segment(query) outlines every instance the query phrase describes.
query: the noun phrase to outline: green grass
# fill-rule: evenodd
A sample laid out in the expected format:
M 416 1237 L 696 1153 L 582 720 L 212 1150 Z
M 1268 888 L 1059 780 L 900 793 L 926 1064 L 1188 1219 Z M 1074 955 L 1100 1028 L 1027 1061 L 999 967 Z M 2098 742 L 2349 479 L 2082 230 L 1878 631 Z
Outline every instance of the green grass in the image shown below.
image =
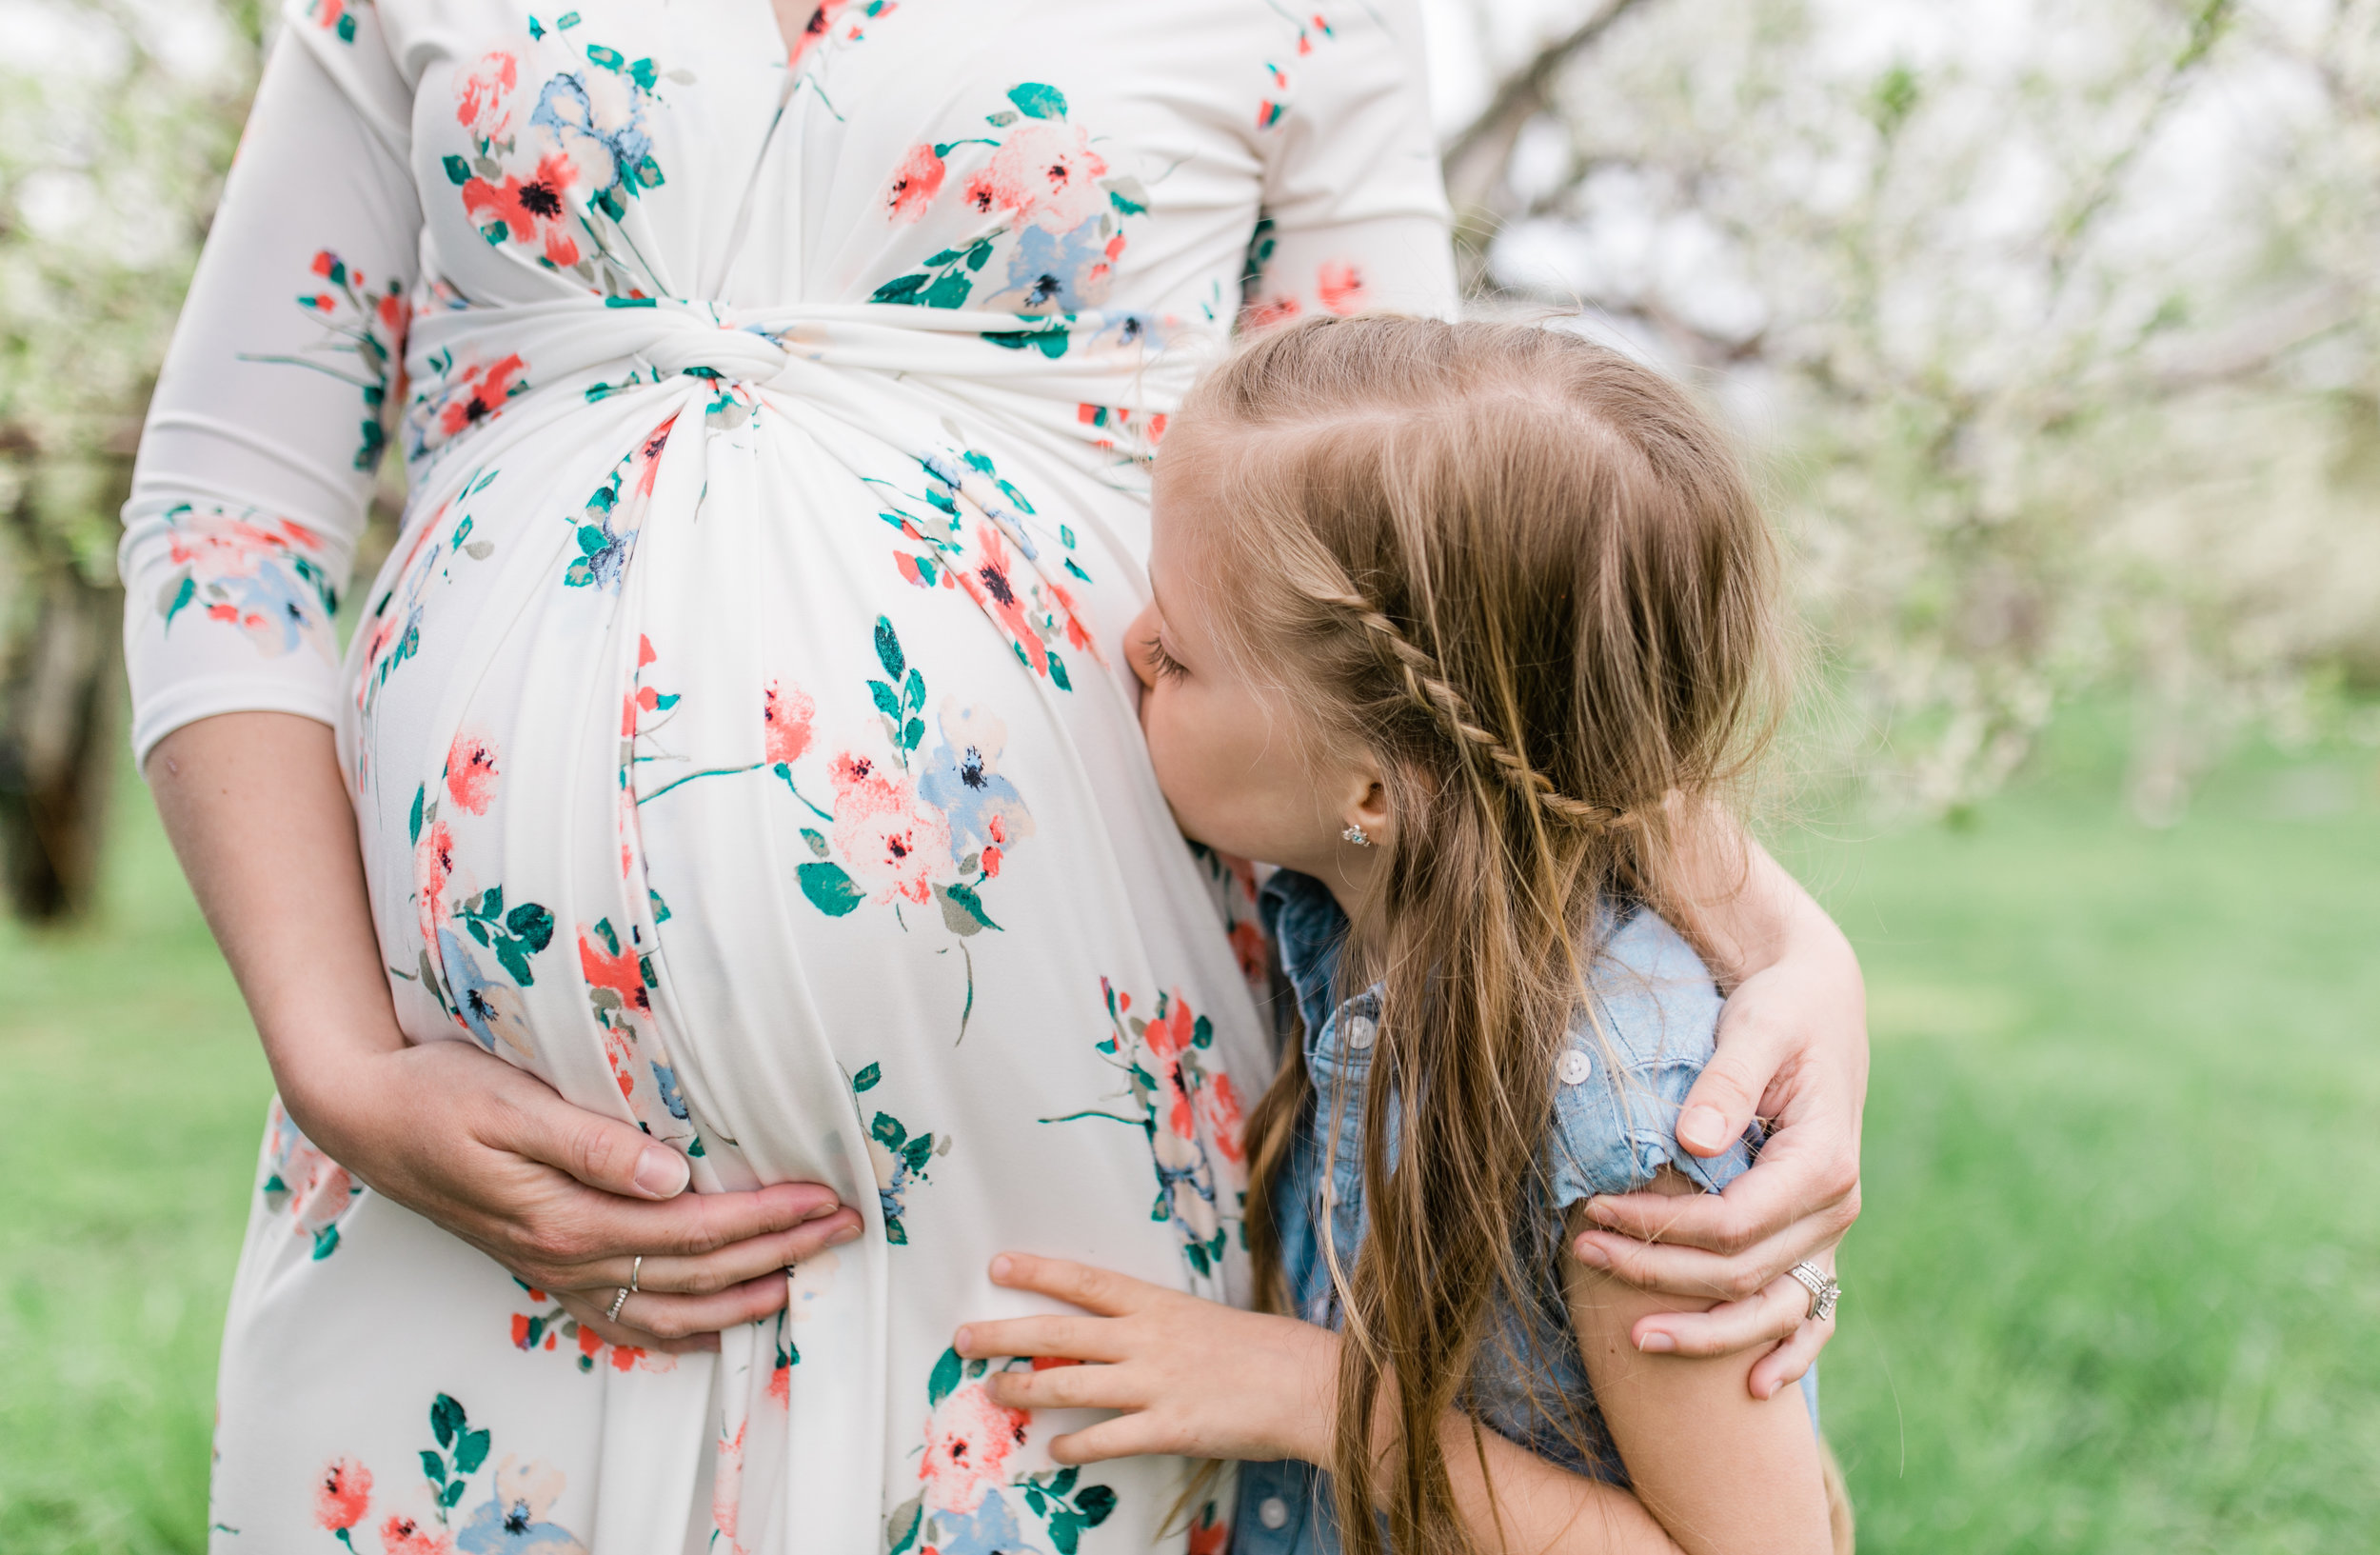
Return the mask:
M 2216 778 L 2184 827 L 2152 834 L 2120 818 L 2102 730 L 2085 726 L 1965 830 L 1815 828 L 1786 850 L 1859 942 L 1871 976 L 1876 1049 L 1866 1160 L 1868 1211 L 1844 1254 L 1845 1323 L 1825 1367 L 1828 1429 L 1850 1473 L 1869 1551 L 2305 1551 L 2363 1547 L 2380 1509 L 2380 814 L 2368 756 L 2242 759 Z M 41 940 L 0 927 L 0 956 L 18 1002 L 0 1040 L 8 1120 L 0 1149 L 0 1550 L 27 1555 L 201 1547 L 212 1359 L 268 1081 L 235 997 L 136 787 L 120 814 L 104 921 L 80 934 Z

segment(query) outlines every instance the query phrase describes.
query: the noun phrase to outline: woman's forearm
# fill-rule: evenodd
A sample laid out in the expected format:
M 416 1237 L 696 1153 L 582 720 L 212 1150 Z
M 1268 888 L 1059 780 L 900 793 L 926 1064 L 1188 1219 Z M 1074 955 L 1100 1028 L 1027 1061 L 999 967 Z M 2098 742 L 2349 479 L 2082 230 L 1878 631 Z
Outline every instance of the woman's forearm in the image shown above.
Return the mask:
M 1714 804 L 1678 818 L 1677 846 L 1681 904 L 1722 982 L 1731 987 L 1793 955 L 1842 964 L 1856 980 L 1856 960 L 1848 941 L 1823 908 L 1726 809 Z
M 210 718 L 180 728 L 157 744 L 146 766 L 149 785 L 183 868 L 249 1007 L 284 1102 L 293 1121 L 335 1159 L 343 1159 L 352 1107 L 330 1078 L 344 1060 L 384 1055 L 405 1047 L 380 960 L 351 807 L 341 780 L 331 729 L 314 720 L 284 712 L 242 712 Z

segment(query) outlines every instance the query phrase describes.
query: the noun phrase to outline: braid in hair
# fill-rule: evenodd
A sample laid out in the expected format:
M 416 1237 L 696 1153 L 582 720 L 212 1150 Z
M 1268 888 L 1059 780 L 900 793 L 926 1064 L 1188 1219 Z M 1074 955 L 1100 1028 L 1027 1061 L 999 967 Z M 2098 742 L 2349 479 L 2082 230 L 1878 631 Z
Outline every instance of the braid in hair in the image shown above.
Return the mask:
M 1531 768 L 1526 758 L 1477 721 L 1467 698 L 1443 675 L 1435 658 L 1411 641 L 1387 614 L 1359 593 L 1351 590 L 1317 595 L 1319 602 L 1338 608 L 1362 628 L 1382 662 L 1397 670 L 1410 701 L 1491 764 L 1505 780 L 1535 800 L 1549 816 L 1568 826 L 1591 831 L 1634 825 L 1636 818 L 1629 810 L 1581 800 L 1561 792 L 1550 777 Z

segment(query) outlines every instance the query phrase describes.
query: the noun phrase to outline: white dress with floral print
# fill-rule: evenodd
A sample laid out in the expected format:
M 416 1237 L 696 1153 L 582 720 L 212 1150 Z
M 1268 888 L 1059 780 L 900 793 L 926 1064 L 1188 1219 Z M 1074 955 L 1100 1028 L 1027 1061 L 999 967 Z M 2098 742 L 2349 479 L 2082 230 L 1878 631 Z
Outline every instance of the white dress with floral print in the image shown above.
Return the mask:
M 468 1041 L 683 1150 L 704 1190 L 818 1178 L 867 1211 L 867 1237 L 794 1273 L 788 1315 L 727 1334 L 717 1357 L 615 1351 L 466 1245 L 356 1185 L 274 1111 L 223 1352 L 212 1537 L 220 1549 L 941 1552 L 1220 1549 L 1216 1514 L 1166 1535 L 1184 1465 L 1160 1459 L 1058 1472 L 1042 1445 L 1069 1423 L 1000 1410 L 946 1346 L 959 1320 L 1027 1309 L 983 1278 L 992 1252 L 1021 1246 L 1228 1297 L 1237 1278 L 1240 1106 L 1268 1066 L 1248 989 L 1244 878 L 1181 845 L 1141 752 L 1119 633 L 1142 604 L 1148 462 L 1186 374 L 1240 315 L 1448 307 L 1453 284 L 1410 0 L 1292 10 L 1264 0 L 826 0 L 789 56 L 766 0 L 590 0 L 531 12 L 496 0 L 297 0 L 273 57 L 150 417 L 123 546 L 138 748 L 205 715 L 278 708 L 336 725 L 398 1012 L 412 1039 Z M 409 511 L 340 663 L 333 628 L 375 464 L 391 436 L 408 460 Z

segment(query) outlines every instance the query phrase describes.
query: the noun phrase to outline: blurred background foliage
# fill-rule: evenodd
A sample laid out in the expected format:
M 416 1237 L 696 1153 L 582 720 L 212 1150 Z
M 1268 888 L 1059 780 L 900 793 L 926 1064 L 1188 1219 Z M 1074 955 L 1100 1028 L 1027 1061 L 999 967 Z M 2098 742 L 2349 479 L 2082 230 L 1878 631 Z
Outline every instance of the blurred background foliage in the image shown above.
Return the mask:
M 1730 410 L 1761 461 L 1795 548 L 1821 714 L 1797 759 L 1892 809 L 1954 817 L 2009 780 L 2055 708 L 2084 692 L 2120 691 L 2130 711 L 2128 800 L 2149 825 L 2176 821 L 2205 766 L 2252 728 L 2295 742 L 2341 732 L 2380 745 L 2380 716 L 2356 710 L 2380 668 L 2380 0 L 2039 0 L 1981 8 L 1912 0 L 1428 0 L 1437 104 L 1476 308 L 1569 318 L 1693 376 Z M 113 532 L 142 409 L 235 139 L 268 20 L 254 0 L 0 0 L 12 46 L 0 60 L 0 846 L 20 913 L 69 914 L 87 897 L 114 729 Z

